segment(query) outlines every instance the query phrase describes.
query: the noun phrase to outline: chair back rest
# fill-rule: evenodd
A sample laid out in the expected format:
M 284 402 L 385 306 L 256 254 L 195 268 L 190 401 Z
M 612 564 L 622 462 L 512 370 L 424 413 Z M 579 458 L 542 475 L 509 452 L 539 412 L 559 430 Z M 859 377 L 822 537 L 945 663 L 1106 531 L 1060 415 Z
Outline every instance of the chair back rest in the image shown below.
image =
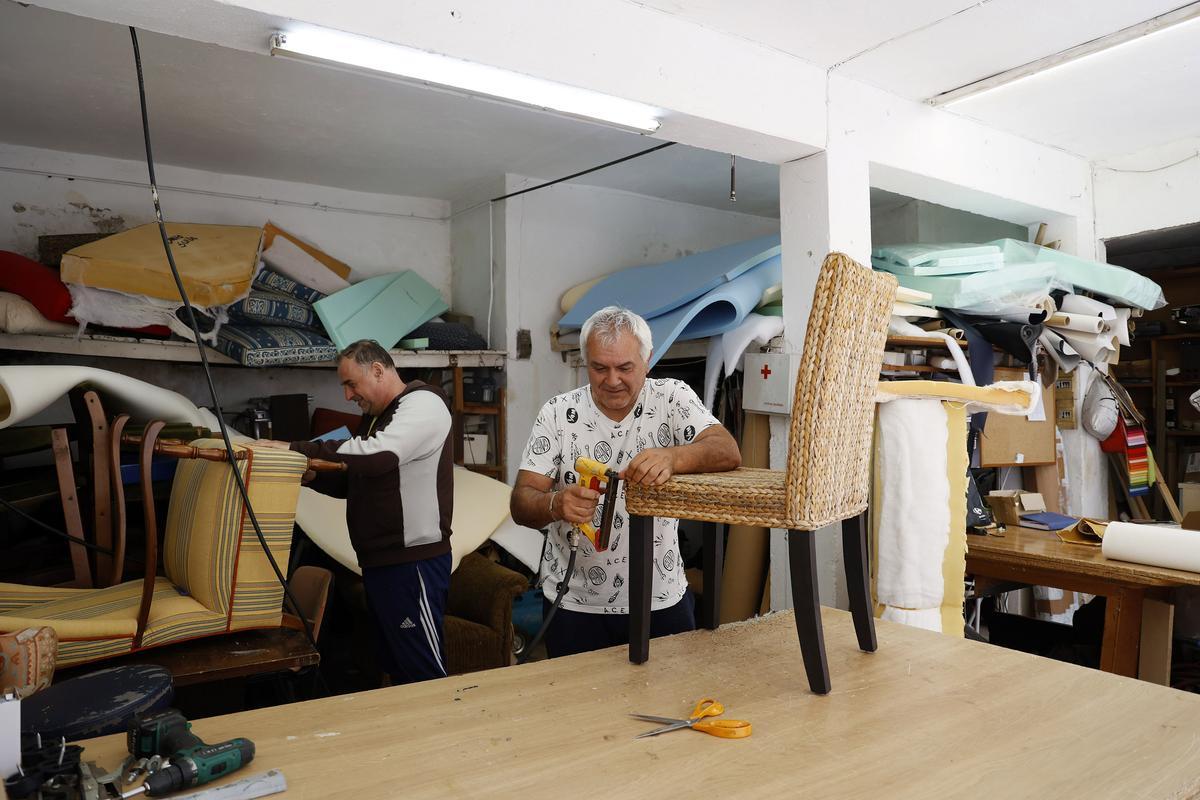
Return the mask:
M 174 477 L 164 539 L 163 560 L 167 579 L 210 610 L 230 617 L 230 629 L 278 625 L 284 594 L 255 534 L 228 463 L 182 458 Z M 301 478 L 307 467 L 307 457 L 293 451 L 235 445 L 235 450 L 251 452 L 246 460 L 238 461 L 255 514 L 272 554 L 282 570 L 287 568 Z M 195 447 L 224 448 L 219 439 L 202 439 L 192 442 Z
M 896 288 L 896 278 L 860 265 L 845 254 L 834 252 L 827 255 L 817 280 L 793 399 L 787 470 L 789 519 L 809 530 L 857 515 L 866 507 L 875 392 Z

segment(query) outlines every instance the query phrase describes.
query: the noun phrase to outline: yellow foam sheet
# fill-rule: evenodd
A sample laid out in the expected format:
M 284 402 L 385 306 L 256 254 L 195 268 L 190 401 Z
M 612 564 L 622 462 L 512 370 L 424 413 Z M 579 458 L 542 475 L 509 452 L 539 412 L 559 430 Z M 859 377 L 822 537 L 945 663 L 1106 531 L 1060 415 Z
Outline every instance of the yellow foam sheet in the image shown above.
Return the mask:
M 168 222 L 166 226 L 174 258 L 192 304 L 205 307 L 231 304 L 247 294 L 258 262 L 263 232 L 261 228 Z M 62 258 L 61 275 L 64 282 L 175 301 L 180 300 L 156 224 L 148 224 L 69 250 Z
M 966 445 L 967 417 L 965 405 L 957 402 L 942 402 L 947 418 L 947 473 L 945 477 L 949 484 L 950 510 L 950 525 L 949 536 L 942 563 L 943 584 L 943 601 L 940 607 L 942 634 L 961 639 L 964 635 L 965 621 L 963 615 L 965 568 L 965 558 L 967 550 L 966 529 Z M 873 459 L 873 480 L 871 510 L 871 530 L 874 538 L 879 526 L 879 505 L 873 495 L 881 479 L 878 463 Z M 873 544 L 871 551 L 871 580 L 873 597 L 875 593 L 878 547 Z M 875 602 L 875 617 L 882 615 L 883 606 Z
M 504 483 L 457 466 L 454 470 L 454 501 L 451 544 L 453 560 L 452 571 L 456 569 L 462 557 L 478 548 L 509 518 L 510 487 Z M 356 555 L 351 544 L 345 518 L 345 500 L 328 497 L 306 488 L 302 488 L 295 516 L 296 523 L 324 552 L 355 573 L 361 574 Z

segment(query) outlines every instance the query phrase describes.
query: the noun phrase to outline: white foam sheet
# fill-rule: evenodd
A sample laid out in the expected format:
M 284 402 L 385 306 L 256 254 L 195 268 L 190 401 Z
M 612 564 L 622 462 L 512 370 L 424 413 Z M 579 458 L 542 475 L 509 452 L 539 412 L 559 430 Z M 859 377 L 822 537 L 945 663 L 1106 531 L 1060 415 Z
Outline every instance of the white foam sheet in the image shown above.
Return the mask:
M 452 556 L 452 571 L 456 569 L 462 557 L 478 548 L 509 518 L 508 510 L 510 487 L 501 482 L 457 466 L 454 470 L 454 503 L 451 544 Z M 361 575 L 361 569 L 350 540 L 346 519 L 345 500 L 325 496 L 305 487 L 301 489 L 296 515 L 296 523 L 317 546 L 349 570 Z
M 304 285 L 328 295 L 350 286 L 349 282 L 320 262 L 284 235 L 276 235 L 273 239 L 270 247 L 263 251 L 262 258 L 272 269 Z
M 540 568 L 543 546 L 545 538 L 541 532 L 517 524 L 510 516 L 504 520 L 491 535 L 490 539 L 520 561 L 532 572 L 537 574 Z
M 1200 572 L 1200 532 L 1186 529 L 1118 522 L 1113 522 L 1108 525 L 1103 538 L 1102 551 L 1106 558 L 1186 571 Z
M 880 603 L 904 609 L 940 609 L 944 588 L 942 564 L 950 533 L 949 482 L 944 479 L 947 469 L 947 415 L 942 403 L 935 399 L 900 399 L 880 406 L 878 410 L 876 456 L 879 472 L 878 501 L 877 598 Z
M 721 367 L 728 376 L 738 369 L 743 354 L 752 343 L 766 344 L 773 338 L 783 332 L 784 325 L 782 317 L 766 316 L 750 312 L 739 326 L 718 336 L 714 335 L 710 339 L 710 345 L 706 360 L 705 381 L 705 405 L 711 409 L 715 398 L 715 390 Z
M 117 373 L 90 367 L 67 365 L 0 365 L 0 429 L 20 424 L 47 408 L 77 387 L 93 388 L 105 393 L 107 413 L 128 412 L 138 421 L 161 419 L 171 423 L 206 425 L 206 419 L 189 399 L 173 391 Z
M 940 633 L 942 632 L 941 608 L 915 609 L 905 609 L 885 605 L 881 614 L 880 618 L 887 621 L 894 622 L 908 626 Z

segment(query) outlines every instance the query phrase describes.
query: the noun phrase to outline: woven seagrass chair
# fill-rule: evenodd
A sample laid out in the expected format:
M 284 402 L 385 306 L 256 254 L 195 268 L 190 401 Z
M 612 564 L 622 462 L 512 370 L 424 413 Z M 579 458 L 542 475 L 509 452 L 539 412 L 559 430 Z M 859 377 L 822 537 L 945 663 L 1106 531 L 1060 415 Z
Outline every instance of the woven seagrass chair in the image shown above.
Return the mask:
M 722 473 L 679 475 L 660 486 L 627 485 L 625 500 L 631 523 L 630 564 L 630 660 L 638 664 L 648 659 L 654 516 L 787 529 L 791 582 L 797 629 L 810 688 L 820 695 L 830 690 L 818 596 L 814 531 L 841 521 L 850 604 L 860 649 L 870 652 L 877 648 L 871 607 L 863 513 L 867 506 L 874 399 L 896 285 L 893 276 L 872 271 L 839 252 L 827 255 L 817 281 L 793 401 L 786 471 L 744 468 Z M 705 593 L 717 590 L 709 568 L 705 577 Z

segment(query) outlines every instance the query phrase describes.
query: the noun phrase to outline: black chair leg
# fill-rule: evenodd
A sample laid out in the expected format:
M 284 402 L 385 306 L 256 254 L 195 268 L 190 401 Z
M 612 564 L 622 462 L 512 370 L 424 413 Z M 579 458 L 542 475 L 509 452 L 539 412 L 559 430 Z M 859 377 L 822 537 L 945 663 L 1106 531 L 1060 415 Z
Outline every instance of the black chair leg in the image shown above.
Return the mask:
M 806 672 L 811 690 L 817 694 L 827 694 L 831 687 L 824 642 L 817 581 L 815 535 L 810 531 L 790 530 L 788 534 L 790 576 L 796 625 Z
M 877 650 L 877 641 L 873 621 L 867 549 L 867 541 L 865 515 L 861 514 L 842 522 L 843 551 L 850 608 L 860 649 L 866 652 L 873 652 Z
M 630 579 L 628 588 L 629 600 L 629 661 L 640 665 L 649 659 L 651 601 L 653 568 L 654 518 L 630 515 L 629 566 Z
M 724 555 L 724 533 L 726 525 L 706 521 L 703 525 L 703 582 L 704 590 L 702 599 L 700 624 L 711 631 L 717 629 L 720 623 L 720 605 L 722 574 Z

